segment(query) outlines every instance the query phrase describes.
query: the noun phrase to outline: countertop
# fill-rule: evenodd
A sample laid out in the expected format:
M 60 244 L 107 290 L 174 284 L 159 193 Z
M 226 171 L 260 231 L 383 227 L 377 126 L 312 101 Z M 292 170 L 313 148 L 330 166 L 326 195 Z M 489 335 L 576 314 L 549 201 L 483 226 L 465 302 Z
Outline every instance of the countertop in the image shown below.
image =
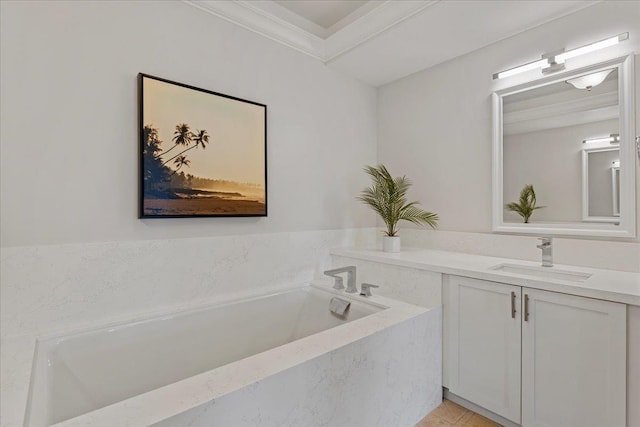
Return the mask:
M 567 281 L 554 278 L 541 278 L 495 270 L 491 268 L 501 264 L 514 264 L 527 267 L 540 267 L 540 263 L 522 260 L 416 248 L 402 248 L 401 253 L 385 253 L 378 249 L 368 248 L 341 248 L 330 250 L 332 255 L 382 263 L 441 273 L 468 277 L 532 288 L 640 306 L 640 273 L 562 265 L 554 265 L 549 271 L 559 270 L 592 274 L 589 278 L 582 282 Z

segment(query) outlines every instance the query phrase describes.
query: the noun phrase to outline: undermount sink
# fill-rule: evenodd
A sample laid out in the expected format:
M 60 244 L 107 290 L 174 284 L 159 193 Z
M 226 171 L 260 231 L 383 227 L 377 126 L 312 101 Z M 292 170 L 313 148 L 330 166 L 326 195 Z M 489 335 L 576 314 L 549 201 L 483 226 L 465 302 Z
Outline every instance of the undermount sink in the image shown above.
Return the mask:
M 515 264 L 501 264 L 491 267 L 491 270 L 499 271 L 507 273 L 511 273 L 541 278 L 546 278 L 577 282 L 583 282 L 592 276 L 592 274 L 573 271 L 561 270 L 557 269 L 554 267 L 541 267 L 527 266 Z

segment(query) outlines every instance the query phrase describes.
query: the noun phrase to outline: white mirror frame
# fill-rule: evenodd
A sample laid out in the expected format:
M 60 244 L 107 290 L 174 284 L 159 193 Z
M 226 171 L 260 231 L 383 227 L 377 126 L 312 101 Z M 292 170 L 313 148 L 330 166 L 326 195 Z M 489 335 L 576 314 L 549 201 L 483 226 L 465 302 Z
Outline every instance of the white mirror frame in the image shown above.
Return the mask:
M 589 211 L 589 154 L 593 153 L 613 151 L 619 151 L 618 145 L 612 145 L 608 143 L 592 146 L 594 147 L 583 148 L 582 153 L 582 217 L 583 221 L 592 222 L 598 222 L 619 223 L 619 211 L 617 211 L 617 190 L 615 171 L 614 166 L 611 166 L 611 185 L 613 198 L 612 202 L 613 206 L 613 216 L 590 216 Z
M 493 140 L 493 168 L 492 228 L 494 232 L 529 234 L 599 236 L 626 238 L 636 237 L 636 198 L 635 179 L 636 163 L 634 93 L 634 55 L 630 55 L 614 59 L 578 69 L 554 74 L 540 79 L 501 90 L 492 94 L 493 122 L 492 126 Z M 620 156 L 620 211 L 619 224 L 607 223 L 513 223 L 504 221 L 503 178 L 503 97 L 522 92 L 613 67 L 618 69 Z

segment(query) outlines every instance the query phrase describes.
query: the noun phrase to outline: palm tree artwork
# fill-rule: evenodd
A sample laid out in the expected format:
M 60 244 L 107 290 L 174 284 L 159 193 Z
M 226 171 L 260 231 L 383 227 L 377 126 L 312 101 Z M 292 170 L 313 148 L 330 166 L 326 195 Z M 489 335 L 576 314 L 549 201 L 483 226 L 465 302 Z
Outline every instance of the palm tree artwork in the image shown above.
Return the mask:
M 267 216 L 266 167 L 266 105 L 139 73 L 138 79 L 140 92 L 139 102 L 140 122 L 139 136 L 140 142 L 140 183 L 139 212 L 140 218 L 160 218 L 235 216 Z
M 189 167 L 189 166 L 191 162 L 183 155 L 179 155 L 181 156 L 176 157 L 173 163 L 177 167 L 172 174 L 173 175 L 177 173 L 183 166 L 185 166 Z
M 162 142 L 159 137 L 158 129 L 151 124 L 147 124 L 144 128 L 143 137 L 143 155 L 145 167 L 143 177 L 145 184 L 145 190 L 153 193 L 157 196 L 168 198 L 176 197 L 165 188 L 170 187 L 183 187 L 187 182 L 187 176 L 178 173 L 184 166 L 189 167 L 192 161 L 184 154 L 191 150 L 200 147 L 204 150 L 209 142 L 210 136 L 206 129 L 191 131 L 191 127 L 186 123 L 180 123 L 176 125 L 172 141 L 174 145 L 165 151 L 161 148 Z M 178 147 L 184 148 L 172 156 L 165 159 L 168 153 Z M 175 169 L 169 168 L 170 163 L 174 165 Z

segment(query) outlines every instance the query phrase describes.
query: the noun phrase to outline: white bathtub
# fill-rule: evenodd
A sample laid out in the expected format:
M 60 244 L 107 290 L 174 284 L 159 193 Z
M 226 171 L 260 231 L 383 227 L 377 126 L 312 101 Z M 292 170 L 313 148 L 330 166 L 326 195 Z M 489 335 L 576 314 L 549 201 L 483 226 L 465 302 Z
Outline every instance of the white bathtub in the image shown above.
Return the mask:
M 27 426 L 203 425 L 240 426 L 267 425 L 360 425 L 360 418 L 369 425 L 385 421 L 413 423 L 439 402 L 432 389 L 440 386 L 440 378 L 421 370 L 391 392 L 415 402 L 393 402 L 388 383 L 403 377 L 402 370 L 415 371 L 405 363 L 416 364 L 415 356 L 405 357 L 393 346 L 406 345 L 424 357 L 441 350 L 431 348 L 435 329 L 439 331 L 440 309 L 428 310 L 376 297 L 368 299 L 339 292 L 339 296 L 352 302 L 346 318 L 342 319 L 328 312 L 329 300 L 337 294 L 327 287 L 314 285 L 273 294 L 69 335 L 39 340 L 36 348 L 26 421 Z M 387 405 L 386 413 L 403 412 L 399 417 L 383 414 L 362 416 L 351 414 L 353 405 L 361 405 L 356 414 L 382 401 Z M 371 387 L 371 375 L 381 375 L 380 392 L 364 390 L 365 396 L 354 395 L 343 402 L 333 400 L 332 395 L 341 398 L 362 386 Z M 405 338 L 394 344 L 384 342 L 384 331 Z M 430 340 L 419 344 L 408 342 L 428 331 Z M 439 366 L 439 361 L 425 361 L 425 365 Z M 381 335 L 382 341 L 376 345 L 375 335 Z M 414 396 L 403 393 L 402 389 L 411 391 Z

